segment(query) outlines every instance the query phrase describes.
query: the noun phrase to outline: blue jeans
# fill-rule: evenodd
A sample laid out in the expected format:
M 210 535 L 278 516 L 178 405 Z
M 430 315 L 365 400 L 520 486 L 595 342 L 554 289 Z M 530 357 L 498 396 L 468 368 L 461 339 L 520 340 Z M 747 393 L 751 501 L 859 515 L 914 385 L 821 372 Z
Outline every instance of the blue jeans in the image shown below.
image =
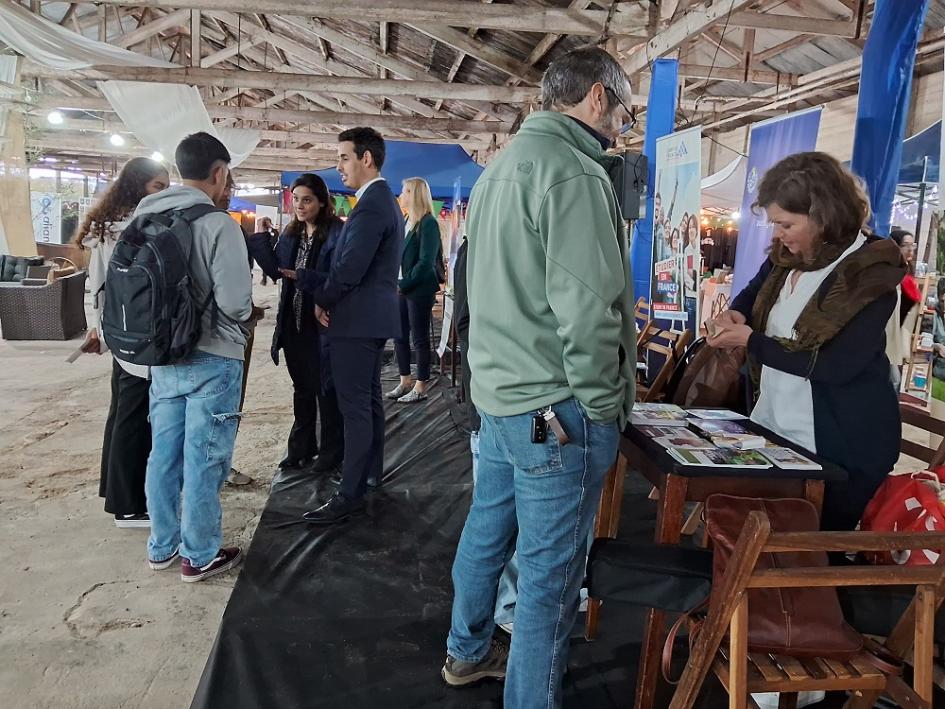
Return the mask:
M 151 531 L 148 543 L 149 560 L 160 561 L 170 558 L 177 550 L 195 566 L 204 566 L 214 559 L 222 545 L 222 511 L 219 494 L 230 468 L 240 414 L 239 409 L 243 361 L 218 356 L 198 353 L 184 363 L 151 368 L 150 411 L 152 443 L 146 478 L 147 507 L 151 520 Z
M 454 601 L 447 649 L 452 658 L 476 663 L 487 655 L 494 630 L 494 614 L 498 585 L 510 548 L 516 543 L 519 571 L 515 622 L 504 692 L 505 709 L 551 709 L 561 706 L 561 681 L 566 665 L 569 636 L 577 615 L 579 591 L 583 579 L 588 536 L 597 510 L 604 478 L 616 457 L 619 430 L 616 423 L 602 424 L 589 420 L 578 402 L 573 398 L 552 407 L 572 442 L 562 446 L 551 430 L 543 444 L 532 443 L 530 437 L 533 413 L 501 418 L 482 413 L 478 478 L 453 567 Z
M 494 621 L 496 625 L 514 623 L 514 611 L 518 593 L 517 589 L 518 569 L 517 555 L 514 550 L 515 545 L 514 538 L 510 548 L 510 555 L 505 564 L 499 581 L 495 606 Z M 475 431 L 470 434 L 470 444 L 472 456 L 472 472 L 474 486 L 478 477 L 479 453 L 479 432 Z

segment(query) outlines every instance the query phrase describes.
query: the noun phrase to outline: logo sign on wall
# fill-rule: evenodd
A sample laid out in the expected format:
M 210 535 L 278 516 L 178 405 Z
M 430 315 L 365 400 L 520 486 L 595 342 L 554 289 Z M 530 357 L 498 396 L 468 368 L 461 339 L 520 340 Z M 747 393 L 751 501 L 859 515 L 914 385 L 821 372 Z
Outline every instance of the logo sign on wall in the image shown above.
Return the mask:
M 697 315 L 700 263 L 700 246 L 699 239 L 701 196 L 701 126 L 665 136 L 657 140 L 653 217 L 653 273 L 651 281 L 651 305 L 654 318 L 691 321 L 694 328 Z
M 31 202 L 31 209 L 34 237 L 35 241 L 41 243 L 52 243 L 57 244 L 61 243 L 61 197 L 56 193 L 32 192 L 30 196 Z

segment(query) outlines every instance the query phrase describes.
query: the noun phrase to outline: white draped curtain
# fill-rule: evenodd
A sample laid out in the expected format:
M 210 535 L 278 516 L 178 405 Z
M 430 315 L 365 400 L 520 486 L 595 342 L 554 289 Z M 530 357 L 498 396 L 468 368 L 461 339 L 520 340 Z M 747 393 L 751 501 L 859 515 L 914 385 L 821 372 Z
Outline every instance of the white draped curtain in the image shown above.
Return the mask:
M 179 141 L 188 134 L 203 130 L 216 136 L 227 146 L 232 158 L 231 166 L 239 166 L 253 151 L 259 143 L 259 131 L 229 128 L 214 128 L 197 89 L 191 86 L 172 84 L 109 81 L 99 83 L 99 87 L 127 127 L 142 144 L 171 158 Z M 87 38 L 36 15 L 11 0 L 0 0 L 0 40 L 31 60 L 49 67 L 65 71 L 107 65 L 173 67 L 177 65 Z

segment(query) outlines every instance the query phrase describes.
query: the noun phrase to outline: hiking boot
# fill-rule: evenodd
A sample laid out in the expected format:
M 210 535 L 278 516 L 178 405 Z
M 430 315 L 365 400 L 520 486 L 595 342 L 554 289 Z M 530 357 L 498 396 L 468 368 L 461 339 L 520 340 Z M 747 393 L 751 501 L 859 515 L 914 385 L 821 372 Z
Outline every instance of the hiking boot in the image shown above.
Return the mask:
M 150 517 L 146 512 L 141 514 L 121 515 L 115 515 L 115 525 L 119 528 L 150 528 L 151 524 Z
M 467 662 L 456 659 L 449 655 L 441 671 L 442 678 L 449 685 L 455 687 L 465 686 L 486 679 L 492 679 L 505 680 L 509 651 L 508 645 L 497 638 L 493 638 L 488 654 L 478 662 Z
M 149 558 L 148 563 L 151 570 L 164 570 L 170 567 L 179 557 L 179 549 L 178 547 L 171 556 L 164 560 L 159 561 L 155 561 Z
M 237 547 L 221 548 L 215 558 L 205 565 L 200 567 L 192 566 L 190 561 L 184 557 L 181 564 L 181 580 L 185 582 L 197 582 L 226 571 L 238 565 L 242 561 L 241 549 Z

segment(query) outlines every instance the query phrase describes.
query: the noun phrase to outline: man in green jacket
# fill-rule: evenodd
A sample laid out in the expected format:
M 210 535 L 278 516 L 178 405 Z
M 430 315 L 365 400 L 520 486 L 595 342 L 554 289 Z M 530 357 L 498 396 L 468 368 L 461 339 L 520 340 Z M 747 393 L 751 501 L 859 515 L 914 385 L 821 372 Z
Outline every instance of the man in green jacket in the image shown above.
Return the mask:
M 626 230 L 608 174 L 615 160 L 604 153 L 630 118 L 631 84 L 617 62 L 601 48 L 585 48 L 568 53 L 548 67 L 542 82 L 543 110 L 528 116 L 511 144 L 488 166 L 472 192 L 468 215 L 469 364 L 472 374 L 472 398 L 482 417 L 478 479 L 453 568 L 454 600 L 447 660 L 441 674 L 450 685 L 464 685 L 485 677 L 506 678 L 504 704 L 507 709 L 559 707 L 570 632 L 576 618 L 589 536 L 605 476 L 616 457 L 619 431 L 627 419 L 634 400 L 635 332 Z M 493 611 L 499 574 L 512 547 L 517 549 L 520 570 L 511 649 L 494 637 Z

